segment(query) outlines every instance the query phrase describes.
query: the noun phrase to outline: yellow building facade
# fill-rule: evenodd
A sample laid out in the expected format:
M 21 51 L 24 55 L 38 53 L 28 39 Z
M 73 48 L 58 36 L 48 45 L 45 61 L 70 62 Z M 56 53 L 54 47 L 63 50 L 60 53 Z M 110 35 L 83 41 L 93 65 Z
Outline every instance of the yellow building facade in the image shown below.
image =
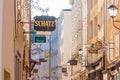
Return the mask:
M 20 22 L 23 20 L 22 16 L 20 12 L 17 0 L 13 0 L 9 1 L 6 0 L 2 1 L 3 6 L 2 13 L 3 11 L 2 18 L 2 71 L 1 75 L 2 73 L 2 78 L 0 78 L 0 80 L 26 80 L 29 75 L 27 74 L 30 72 L 25 70 L 28 68 L 29 68 L 29 46 L 28 41 L 24 33 L 25 30 L 23 29 L 24 25 L 24 24 Z M 28 17 L 27 19 L 29 20 L 29 15 L 24 17 Z M 29 14 L 29 10 L 27 13 Z M 22 3 L 22 0 L 21 1 Z
M 9 1 L 5 0 L 3 2 L 3 7 L 2 22 L 2 79 L 0 80 L 14 80 L 15 75 L 14 72 L 15 72 L 14 67 L 15 69 L 14 64 L 14 60 L 15 62 L 14 57 L 14 16 L 13 18 L 14 14 L 14 2 L 13 0 Z
M 107 12 L 106 16 L 107 14 L 107 22 L 106 20 L 107 24 L 107 29 L 106 34 L 107 32 L 106 38 L 107 46 L 107 50 L 106 65 L 106 78 L 104 80 L 107 78 L 107 79 L 111 80 L 109 79 L 114 80 L 119 80 L 120 73 L 119 69 L 120 65 L 119 66 L 120 62 L 120 48 L 119 44 L 120 46 L 119 40 L 120 42 L 120 32 L 118 28 L 117 30 L 113 24 L 112 18 L 110 16 L 108 12 L 108 10 L 105 12 Z M 106 3 L 107 3 L 106 6 L 111 6 L 109 5 L 114 4 L 116 6 L 117 6 L 118 9 L 120 8 L 120 1 L 118 0 L 107 0 Z M 117 16 L 116 14 L 115 20 L 119 20 L 120 18 L 120 11 L 118 10 Z M 120 27 L 120 23 L 118 22 L 114 22 L 117 27 L 120 28 L 119 25 Z
M 104 39 L 104 0 L 87 0 L 87 4 L 88 2 L 87 7 L 88 7 L 87 10 L 88 10 L 87 15 L 88 13 L 87 20 L 87 44 L 90 45 L 92 45 L 86 49 L 88 50 L 87 57 L 87 63 L 86 67 L 87 71 L 87 76 L 88 80 L 103 80 L 103 76 L 102 72 L 104 68 L 103 69 L 104 65 L 104 55 L 103 57 L 104 51 L 103 47 Z M 95 44 L 100 44 L 100 46 L 99 46 Z
M 15 33 L 15 80 L 26 80 L 31 74 L 30 58 L 30 45 L 29 41 L 31 40 L 28 40 L 28 34 L 30 38 L 31 34 L 30 36 L 30 26 L 31 28 L 30 23 L 29 25 L 30 21 L 30 8 L 29 1 L 27 0 L 19 0 L 21 1 L 17 1 L 15 2 L 20 4 L 16 4 L 16 18 Z M 24 7 L 27 6 L 29 8 Z M 27 22 L 29 23 L 25 23 L 26 22 Z M 25 6 L 23 6 L 24 4 Z M 27 32 L 29 33 L 26 33 Z

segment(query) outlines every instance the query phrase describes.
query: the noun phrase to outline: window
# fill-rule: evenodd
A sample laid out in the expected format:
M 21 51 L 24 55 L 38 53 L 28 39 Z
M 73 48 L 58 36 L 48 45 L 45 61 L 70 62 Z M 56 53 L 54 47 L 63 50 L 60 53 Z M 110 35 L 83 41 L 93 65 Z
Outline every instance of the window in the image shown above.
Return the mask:
M 115 0 L 114 3 L 117 7 L 118 5 L 118 0 Z
M 116 78 L 116 80 L 120 80 L 120 73 L 117 73 Z
M 25 51 L 24 49 L 23 60 L 23 69 L 24 71 L 25 59 Z
M 93 6 L 93 0 L 90 1 L 91 7 L 92 9 Z
M 110 60 L 113 60 L 113 58 L 114 54 L 113 56 L 114 51 L 114 47 L 113 38 L 111 38 L 109 42 L 109 52 Z
M 114 0 L 108 0 L 108 5 L 109 5 L 113 4 Z
M 94 19 L 95 29 L 95 35 L 99 34 L 98 33 L 98 31 L 97 24 L 98 24 L 97 15 Z
M 19 58 L 18 60 L 18 64 L 17 62 L 18 66 L 17 69 L 18 67 L 18 80 L 20 80 L 20 71 L 19 73 L 20 69 Z
M 94 0 L 94 3 L 98 2 L 96 1 L 98 0 Z
M 91 0 L 93 1 L 93 5 L 96 4 L 97 0 Z
M 18 64 L 17 66 L 18 61 L 17 60 L 17 55 L 15 58 L 15 80 L 19 79 L 18 78 L 18 67 L 17 69 Z
M 91 21 L 90 24 L 91 29 L 90 34 L 91 32 L 90 37 L 91 39 L 93 36 L 93 21 Z
M 20 72 L 19 70 L 20 75 L 18 76 L 20 76 L 20 80 L 21 80 L 21 62 L 19 63 L 20 65 Z
M 21 80 L 21 72 L 22 74 L 21 69 L 21 62 L 18 56 L 16 56 L 15 59 L 15 80 Z
M 10 80 L 10 73 L 5 70 L 4 71 L 4 80 Z
M 116 54 L 114 55 L 119 56 L 119 34 L 117 32 L 115 35 L 115 52 Z
M 20 11 L 21 5 L 21 0 L 17 0 L 17 7 Z

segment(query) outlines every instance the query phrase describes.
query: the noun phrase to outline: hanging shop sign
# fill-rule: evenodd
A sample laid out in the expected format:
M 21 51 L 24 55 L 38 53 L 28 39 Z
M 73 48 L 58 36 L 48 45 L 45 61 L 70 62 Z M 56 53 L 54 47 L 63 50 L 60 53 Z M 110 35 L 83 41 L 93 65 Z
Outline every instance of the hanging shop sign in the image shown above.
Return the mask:
M 98 50 L 91 50 L 93 49 L 89 50 L 89 53 L 98 53 Z
M 46 36 L 43 36 L 35 35 L 35 42 L 38 43 L 46 43 Z
M 62 72 L 65 73 L 67 72 L 67 68 L 62 68 Z
M 42 62 L 47 62 L 47 59 L 45 58 L 40 58 L 39 61 Z
M 41 65 L 41 62 L 36 62 L 36 65 Z
M 103 45 L 101 41 L 97 41 L 95 44 L 95 48 L 98 50 L 102 49 Z
M 33 69 L 33 73 L 38 73 L 38 69 Z
M 71 60 L 69 61 L 70 65 L 77 65 L 77 62 L 79 61 L 75 60 Z
M 56 18 L 53 16 L 35 16 L 34 19 L 34 29 L 37 31 L 54 31 L 56 27 L 56 23 L 55 22 Z

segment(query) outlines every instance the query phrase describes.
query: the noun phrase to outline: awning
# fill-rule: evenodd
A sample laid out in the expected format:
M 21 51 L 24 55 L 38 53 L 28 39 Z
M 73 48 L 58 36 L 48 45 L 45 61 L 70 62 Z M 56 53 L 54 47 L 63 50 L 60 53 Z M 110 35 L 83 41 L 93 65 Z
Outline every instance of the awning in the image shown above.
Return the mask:
M 110 69 L 109 72 L 112 76 L 116 75 L 118 72 L 116 68 L 113 70 Z
M 88 68 L 90 67 L 94 68 L 99 65 L 100 61 L 102 61 L 102 57 L 100 58 L 94 62 L 90 64 L 89 63 L 86 67 Z
M 74 74 L 76 75 L 71 76 L 72 79 L 76 79 L 80 78 L 80 77 L 79 73 Z

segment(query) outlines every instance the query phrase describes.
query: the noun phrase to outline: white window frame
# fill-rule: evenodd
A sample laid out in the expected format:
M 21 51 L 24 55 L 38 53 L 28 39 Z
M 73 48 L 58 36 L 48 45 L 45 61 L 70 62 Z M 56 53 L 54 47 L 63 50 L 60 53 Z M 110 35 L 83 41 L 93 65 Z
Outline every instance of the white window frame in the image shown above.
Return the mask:
M 114 36 L 115 43 L 114 41 L 115 45 L 115 53 L 116 57 L 119 56 L 119 33 L 117 33 L 119 32 L 115 33 L 115 38 Z
M 118 1 L 120 0 L 115 0 L 115 4 L 118 8 Z
M 108 59 L 113 60 L 114 50 L 114 44 L 113 37 L 112 37 L 109 42 L 109 54 L 110 58 Z

